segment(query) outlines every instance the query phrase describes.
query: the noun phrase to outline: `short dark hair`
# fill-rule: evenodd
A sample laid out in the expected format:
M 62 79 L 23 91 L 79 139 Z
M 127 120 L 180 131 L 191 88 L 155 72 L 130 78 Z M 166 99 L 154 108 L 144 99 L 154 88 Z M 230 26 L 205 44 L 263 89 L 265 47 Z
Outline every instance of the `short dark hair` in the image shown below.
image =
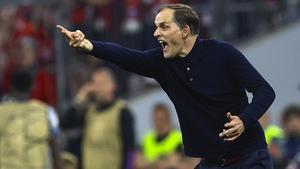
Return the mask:
M 29 72 L 20 70 L 14 72 L 12 76 L 11 83 L 12 81 L 12 86 L 15 91 L 23 93 L 27 93 L 30 92 L 32 85 L 32 78 Z
M 114 73 L 111 68 L 110 68 L 106 66 L 98 66 L 94 67 L 91 73 L 91 76 L 96 73 L 103 72 L 104 72 L 108 73 L 110 77 L 114 83 L 117 83 L 117 80 Z
M 163 103 L 159 102 L 160 103 L 156 103 L 153 107 L 153 112 L 162 111 L 166 112 L 168 115 L 170 111 L 167 105 Z
M 290 105 L 286 107 L 283 111 L 282 116 L 282 121 L 283 123 L 287 123 L 290 119 L 292 117 L 299 117 L 300 119 L 300 106 L 295 104 L 296 105 Z
M 189 6 L 184 4 L 165 4 L 167 5 L 162 5 L 162 6 L 158 8 L 157 13 L 158 13 L 165 9 L 170 9 L 174 10 L 174 14 L 173 18 L 175 23 L 182 29 L 185 25 L 188 25 L 190 27 L 192 36 L 193 35 L 198 35 L 199 33 L 199 17 L 196 11 Z

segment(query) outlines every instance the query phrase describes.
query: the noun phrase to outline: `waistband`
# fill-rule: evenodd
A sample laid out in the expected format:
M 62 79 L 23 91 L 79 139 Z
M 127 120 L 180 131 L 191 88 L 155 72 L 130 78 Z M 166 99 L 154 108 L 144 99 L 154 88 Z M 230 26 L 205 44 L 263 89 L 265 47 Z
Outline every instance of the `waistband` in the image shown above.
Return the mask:
M 208 166 L 220 166 L 222 167 L 227 166 L 236 162 L 240 161 L 242 157 L 240 156 L 231 156 L 233 157 L 223 158 L 202 158 L 201 161 L 202 164 Z
M 220 166 L 222 167 L 227 166 L 240 161 L 246 157 L 250 154 L 255 152 L 263 150 L 268 151 L 268 149 L 266 148 L 262 148 L 260 149 L 254 150 L 243 154 L 228 156 L 224 157 L 212 158 L 202 158 L 201 161 L 202 164 L 208 166 Z

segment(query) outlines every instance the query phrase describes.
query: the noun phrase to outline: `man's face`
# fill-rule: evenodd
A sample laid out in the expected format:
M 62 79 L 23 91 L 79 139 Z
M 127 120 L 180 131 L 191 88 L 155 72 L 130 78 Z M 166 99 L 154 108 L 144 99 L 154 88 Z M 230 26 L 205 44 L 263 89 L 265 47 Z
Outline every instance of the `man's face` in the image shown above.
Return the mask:
M 114 82 L 114 81 L 109 73 L 105 71 L 96 71 L 98 72 L 94 72 L 92 76 L 93 89 L 93 93 L 100 99 L 112 94 L 113 93 L 115 92 L 116 86 Z
M 156 130 L 158 133 L 163 132 L 166 128 L 169 129 L 170 127 L 170 120 L 167 112 L 164 111 L 166 110 L 158 109 L 160 110 L 156 110 L 153 115 L 153 120 L 154 126 Z
M 183 48 L 183 40 L 182 31 L 179 26 L 175 23 L 173 18 L 174 10 L 166 8 L 161 11 L 156 15 L 155 22 L 156 27 L 157 27 L 154 33 L 154 35 L 162 46 L 163 51 L 164 55 L 164 58 L 168 59 L 169 58 L 173 58 L 178 56 Z
M 293 135 L 300 135 L 300 117 L 295 115 L 292 115 L 284 125 L 285 130 L 288 134 Z

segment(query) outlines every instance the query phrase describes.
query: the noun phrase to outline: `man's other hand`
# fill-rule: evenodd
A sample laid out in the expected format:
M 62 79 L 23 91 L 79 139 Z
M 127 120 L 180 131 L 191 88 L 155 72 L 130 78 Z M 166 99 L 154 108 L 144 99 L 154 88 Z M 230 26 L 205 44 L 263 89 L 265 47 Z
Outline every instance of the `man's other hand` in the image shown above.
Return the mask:
M 238 138 L 244 131 L 245 130 L 244 125 L 242 121 L 238 116 L 234 116 L 229 112 L 227 113 L 227 117 L 229 120 L 229 122 L 224 125 L 224 129 L 223 130 L 219 135 L 219 137 L 223 138 L 224 141 L 232 141 Z

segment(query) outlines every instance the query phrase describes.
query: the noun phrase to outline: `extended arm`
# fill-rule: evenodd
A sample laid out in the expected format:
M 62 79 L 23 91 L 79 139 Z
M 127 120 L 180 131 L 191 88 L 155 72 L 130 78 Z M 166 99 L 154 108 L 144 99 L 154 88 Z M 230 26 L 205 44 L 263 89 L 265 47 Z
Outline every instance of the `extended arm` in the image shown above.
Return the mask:
M 122 68 L 129 71 L 145 76 L 154 78 L 159 71 L 162 62 L 163 56 L 161 49 L 157 49 L 142 51 L 134 50 L 126 48 L 116 44 L 111 43 L 107 43 L 99 41 L 94 41 L 86 39 L 83 33 L 79 29 L 73 32 L 69 31 L 58 24 L 57 28 L 62 32 L 69 43 L 70 46 L 83 50 L 86 53 L 105 60 L 116 64 Z

